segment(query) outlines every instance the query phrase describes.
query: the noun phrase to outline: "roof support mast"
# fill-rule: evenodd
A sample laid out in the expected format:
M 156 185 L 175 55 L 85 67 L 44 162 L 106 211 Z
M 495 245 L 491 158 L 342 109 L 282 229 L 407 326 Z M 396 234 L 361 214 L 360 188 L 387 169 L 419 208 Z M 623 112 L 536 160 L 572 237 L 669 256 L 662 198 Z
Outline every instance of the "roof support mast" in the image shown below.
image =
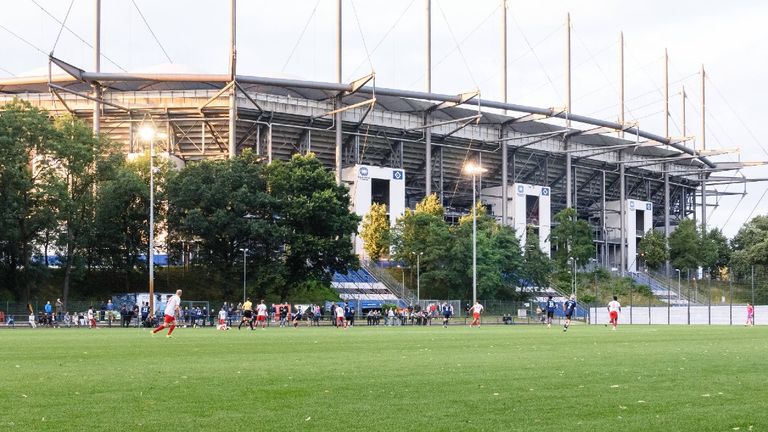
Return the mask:
M 508 100 L 507 53 L 507 0 L 501 0 L 502 26 L 502 39 L 501 43 L 502 67 L 502 92 L 503 102 L 506 104 Z M 501 190 L 502 198 L 502 204 L 501 208 L 502 214 L 502 225 L 508 225 L 508 144 L 502 141 L 502 168 Z M 505 139 L 504 125 L 502 124 L 500 132 L 500 139 Z M 508 112 L 504 110 L 505 116 Z
M 235 157 L 237 149 L 236 129 L 237 113 L 236 98 L 237 90 L 236 85 L 232 84 L 230 89 L 229 100 L 229 115 L 228 148 L 228 155 L 230 159 Z M 230 81 L 235 84 L 236 76 L 236 0 L 230 0 L 230 62 L 229 67 Z
M 622 150 L 618 150 L 618 154 L 620 183 L 620 200 L 619 204 L 620 212 L 620 271 L 623 276 L 627 267 L 626 244 L 627 237 L 626 226 L 626 199 L 625 164 L 622 163 Z M 624 116 L 624 46 L 623 31 L 621 31 L 619 40 L 620 80 L 619 122 L 622 126 L 622 130 L 619 132 L 619 136 L 623 138 Z
M 95 27 L 94 50 L 94 64 L 96 73 L 100 73 L 100 37 L 101 15 L 101 0 L 95 0 Z M 99 101 L 101 98 L 101 90 L 98 83 L 94 83 L 93 86 L 94 94 L 93 117 L 93 131 L 94 135 L 98 135 L 100 132 L 100 121 L 101 107 Z
M 706 74 L 703 64 L 701 67 L 701 95 L 702 99 L 701 104 L 701 134 L 702 150 L 706 150 L 706 134 L 705 123 L 706 103 L 705 90 Z M 707 224 L 707 199 L 706 178 L 705 174 L 701 174 L 701 189 L 702 193 L 701 214 L 702 231 L 706 234 Z
M 571 26 L 570 13 L 568 13 L 566 21 L 566 128 L 570 130 L 571 124 L 570 115 L 572 111 L 571 100 Z M 566 207 L 571 209 L 572 205 L 572 162 L 571 153 L 566 153 L 566 185 L 565 189 L 566 197 Z M 567 149 L 567 133 L 564 137 L 566 149 Z
M 334 114 L 335 118 L 335 162 L 336 180 L 337 184 L 341 184 L 342 180 L 342 112 L 338 111 Z M 337 83 L 342 84 L 342 0 L 337 0 L 337 19 L 336 44 L 337 58 L 336 71 Z M 336 98 L 336 109 L 341 108 L 342 94 L 341 91 Z
M 669 164 L 665 164 L 664 167 L 664 223 L 664 233 L 667 240 L 669 239 L 670 231 L 670 221 L 669 217 L 670 209 L 670 195 L 669 172 Z M 665 50 L 664 61 L 664 113 L 665 137 L 669 138 L 669 85 L 668 62 L 668 53 L 666 48 Z M 665 263 L 665 274 L 668 278 L 670 274 L 670 263 L 668 258 Z
M 426 74 L 426 92 L 431 93 L 431 10 L 431 0 L 426 0 Z M 425 128 L 425 196 L 429 196 L 432 191 L 432 153 L 431 132 L 431 128 Z M 429 125 L 429 114 L 425 111 L 424 118 L 424 124 Z

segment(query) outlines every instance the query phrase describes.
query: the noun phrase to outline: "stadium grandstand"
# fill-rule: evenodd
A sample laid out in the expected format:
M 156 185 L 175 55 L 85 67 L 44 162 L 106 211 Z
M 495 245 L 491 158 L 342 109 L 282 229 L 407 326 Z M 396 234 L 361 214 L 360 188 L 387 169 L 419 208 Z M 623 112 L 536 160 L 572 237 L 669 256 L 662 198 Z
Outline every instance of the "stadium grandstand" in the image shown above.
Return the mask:
M 514 226 L 522 237 L 530 224 L 540 233 L 542 250 L 550 254 L 548 234 L 552 226 L 551 215 L 570 206 L 592 226 L 596 263 L 624 274 L 638 271 L 638 241 L 648 230 L 656 229 L 668 235 L 682 219 L 699 215 L 701 224 L 707 225 L 707 211 L 715 198 L 726 193 L 717 188 L 759 180 L 745 177 L 738 171 L 754 162 L 719 162 L 713 158 L 729 151 L 706 149 L 704 136 L 670 136 L 668 124 L 663 131 L 649 131 L 636 122 L 621 120 L 614 122 L 570 112 L 570 84 L 563 108 L 528 106 L 504 100 L 484 100 L 477 89 L 460 94 L 441 94 L 426 90 L 378 87 L 375 72 L 350 82 L 342 82 L 340 36 L 337 54 L 337 82 L 326 82 L 247 75 L 237 69 L 235 42 L 236 2 L 232 0 L 229 74 L 99 72 L 98 60 L 93 70 L 49 56 L 49 75 L 0 78 L 0 104 L 19 98 L 56 115 L 70 113 L 92 122 L 94 130 L 122 144 L 125 153 L 141 152 L 146 146 L 138 132 L 147 123 L 164 133 L 154 144 L 180 165 L 199 160 L 233 157 L 248 149 L 270 161 L 312 152 L 335 174 L 338 182 L 349 184 L 355 210 L 363 215 L 373 201 L 388 204 L 393 220 L 428 194 L 435 194 L 451 214 L 467 214 L 473 198 L 472 178 L 461 171 L 470 162 L 486 168 L 478 177 L 478 198 L 501 223 Z M 333 281 L 342 298 L 386 301 L 407 298 L 404 287 L 393 287 L 365 267 L 334 276 Z M 664 285 L 651 285 L 655 292 L 666 293 Z M 502 64 L 506 90 L 506 57 Z M 665 117 L 669 119 L 668 86 Z M 338 1 L 339 27 L 342 6 Z

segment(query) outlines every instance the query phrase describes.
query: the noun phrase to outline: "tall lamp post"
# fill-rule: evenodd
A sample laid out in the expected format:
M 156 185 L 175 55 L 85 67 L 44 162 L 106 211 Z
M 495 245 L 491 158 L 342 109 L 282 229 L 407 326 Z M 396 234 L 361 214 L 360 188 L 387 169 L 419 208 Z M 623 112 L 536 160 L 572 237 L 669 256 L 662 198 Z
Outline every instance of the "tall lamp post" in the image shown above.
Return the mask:
M 473 223 L 472 230 L 472 293 L 473 295 L 472 304 L 477 303 L 477 266 L 476 262 L 477 256 L 477 225 L 476 202 L 476 176 L 488 170 L 471 162 L 465 165 L 463 169 L 464 173 L 472 176 L 472 219 Z
M 420 299 L 420 256 L 423 255 L 423 252 L 415 253 L 417 252 L 412 252 L 412 254 L 416 256 L 417 260 L 417 304 L 419 303 Z
M 247 256 L 248 250 L 247 248 L 243 248 L 239 250 L 243 252 L 243 303 L 245 303 L 246 299 L 246 292 L 247 270 Z
M 149 157 L 150 165 L 149 169 L 150 173 L 150 195 L 149 218 L 149 253 L 148 257 L 149 267 L 149 308 L 150 316 L 154 316 L 155 311 L 154 308 L 154 139 L 156 135 L 155 129 L 150 126 L 142 126 L 139 132 L 140 136 L 145 142 L 149 142 L 150 146 L 150 153 Z

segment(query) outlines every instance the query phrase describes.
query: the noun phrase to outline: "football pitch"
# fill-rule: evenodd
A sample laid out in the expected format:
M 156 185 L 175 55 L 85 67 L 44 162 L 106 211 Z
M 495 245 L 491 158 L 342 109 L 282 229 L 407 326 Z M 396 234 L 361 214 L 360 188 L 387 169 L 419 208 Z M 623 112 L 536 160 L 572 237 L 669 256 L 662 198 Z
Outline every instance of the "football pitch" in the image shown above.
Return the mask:
M 768 388 L 768 328 L 685 326 L 625 326 L 614 332 L 603 326 L 574 326 L 565 334 L 560 327 L 488 325 L 478 329 L 458 325 L 449 327 L 359 327 L 343 330 L 330 327 L 216 331 L 210 328 L 177 329 L 170 340 L 163 333 L 151 337 L 146 329 L 0 329 L 0 431 L 160 430 L 336 430 L 500 430 L 743 431 L 768 429 L 765 394 Z

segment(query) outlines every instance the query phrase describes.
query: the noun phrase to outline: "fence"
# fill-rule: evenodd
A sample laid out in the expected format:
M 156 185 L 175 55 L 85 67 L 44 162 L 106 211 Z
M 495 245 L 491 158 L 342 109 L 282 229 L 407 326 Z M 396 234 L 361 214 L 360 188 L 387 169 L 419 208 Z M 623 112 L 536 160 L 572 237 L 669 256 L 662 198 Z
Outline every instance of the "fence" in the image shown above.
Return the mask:
M 619 324 L 634 324 L 657 325 L 661 324 L 692 325 L 745 325 L 747 317 L 747 305 L 741 305 L 691 305 L 690 307 L 682 306 L 622 307 L 619 317 Z M 593 307 L 589 308 L 590 323 L 600 325 L 609 323 L 609 313 L 605 306 Z M 754 325 L 768 325 L 768 306 L 754 306 Z

